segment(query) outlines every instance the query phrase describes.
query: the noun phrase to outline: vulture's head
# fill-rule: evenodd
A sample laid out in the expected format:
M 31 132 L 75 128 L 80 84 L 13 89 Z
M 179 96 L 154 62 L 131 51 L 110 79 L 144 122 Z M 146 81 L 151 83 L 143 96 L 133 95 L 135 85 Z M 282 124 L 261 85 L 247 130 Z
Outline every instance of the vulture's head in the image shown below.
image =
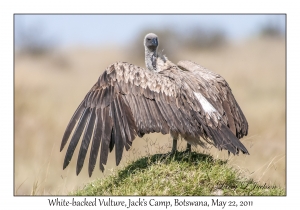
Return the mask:
M 146 48 L 153 52 L 154 51 L 157 49 L 158 45 L 158 39 L 157 35 L 153 33 L 150 33 L 146 35 L 144 39 L 144 44 L 145 48 Z

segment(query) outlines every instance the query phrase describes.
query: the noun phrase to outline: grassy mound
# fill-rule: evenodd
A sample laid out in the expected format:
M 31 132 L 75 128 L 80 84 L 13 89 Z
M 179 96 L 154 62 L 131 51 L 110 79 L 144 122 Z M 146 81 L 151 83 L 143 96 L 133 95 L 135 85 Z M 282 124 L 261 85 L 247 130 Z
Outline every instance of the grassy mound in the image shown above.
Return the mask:
M 74 195 L 89 195 L 93 196 L 102 195 L 175 195 L 179 196 L 188 195 L 285 195 L 284 189 L 274 186 L 261 185 L 251 179 L 243 178 L 237 170 L 229 166 L 226 161 L 216 160 L 210 156 L 193 152 L 192 153 L 178 152 L 174 155 L 158 154 L 142 158 L 133 162 L 126 167 L 103 179 L 97 180 L 88 184 L 82 189 L 71 193 Z

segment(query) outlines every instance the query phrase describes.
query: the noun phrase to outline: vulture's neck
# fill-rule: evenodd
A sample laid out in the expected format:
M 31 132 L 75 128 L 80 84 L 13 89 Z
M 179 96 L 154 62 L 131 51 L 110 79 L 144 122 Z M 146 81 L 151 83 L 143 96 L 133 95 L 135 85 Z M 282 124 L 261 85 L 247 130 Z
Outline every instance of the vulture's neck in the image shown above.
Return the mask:
M 157 69 L 157 50 L 151 51 L 149 49 L 145 48 L 145 60 L 146 68 L 152 71 L 156 71 Z

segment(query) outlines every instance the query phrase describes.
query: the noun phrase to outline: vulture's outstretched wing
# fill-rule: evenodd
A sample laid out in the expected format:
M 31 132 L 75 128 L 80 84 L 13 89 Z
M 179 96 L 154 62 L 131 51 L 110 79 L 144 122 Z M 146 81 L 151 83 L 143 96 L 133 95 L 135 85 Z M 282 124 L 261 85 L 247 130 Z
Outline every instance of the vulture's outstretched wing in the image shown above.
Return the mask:
M 82 168 L 84 161 L 90 143 L 92 140 L 88 169 L 90 177 L 94 169 L 98 153 L 100 153 L 100 169 L 103 171 L 107 161 L 108 154 L 115 146 L 116 165 L 120 163 L 124 147 L 127 151 L 137 135 L 141 137 L 145 134 L 155 132 L 160 132 L 165 135 L 170 132 L 177 133 L 188 139 L 198 139 L 195 144 L 202 145 L 200 136 L 210 143 L 220 149 L 225 149 L 236 155 L 240 150 L 244 153 L 249 153 L 242 143 L 235 137 L 214 107 L 208 102 L 198 90 L 192 88 L 197 84 L 187 84 L 186 79 L 182 79 L 182 71 L 176 67 L 157 73 L 124 62 L 112 64 L 108 67 L 85 97 L 75 112 L 68 125 L 63 137 L 60 150 L 64 148 L 76 124 L 77 124 L 66 153 L 63 168 L 67 167 L 82 134 L 83 136 L 78 157 L 76 173 L 79 174 Z M 191 81 L 194 83 L 198 81 Z
M 204 91 L 201 91 L 209 101 L 218 111 L 221 114 L 224 121 L 231 130 L 239 139 L 247 135 L 248 131 L 248 124 L 246 119 L 242 111 L 234 97 L 230 88 L 227 82 L 219 75 L 205 68 L 194 62 L 185 60 L 185 61 L 178 61 L 178 67 L 184 70 L 191 72 L 194 76 L 193 78 L 197 80 L 199 88 Z

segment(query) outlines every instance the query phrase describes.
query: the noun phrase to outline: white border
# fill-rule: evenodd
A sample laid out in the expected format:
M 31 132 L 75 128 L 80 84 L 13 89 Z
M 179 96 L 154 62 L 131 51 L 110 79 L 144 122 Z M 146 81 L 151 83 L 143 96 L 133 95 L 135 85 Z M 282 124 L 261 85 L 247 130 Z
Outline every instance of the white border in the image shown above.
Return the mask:
M 287 13 L 287 84 L 287 120 L 287 156 L 288 160 L 287 193 L 287 197 L 217 197 L 225 201 L 234 200 L 253 200 L 256 205 L 251 208 L 258 209 L 265 207 L 271 208 L 275 207 L 298 206 L 299 180 L 298 182 L 299 170 L 298 146 L 300 141 L 298 135 L 299 126 L 298 119 L 298 110 L 300 105 L 298 101 L 299 93 L 299 47 L 299 13 L 296 1 L 279 1 L 281 2 L 255 0 L 243 2 L 239 1 L 190 1 L 188 0 L 175 2 L 159 1 L 155 0 L 147 1 L 111 1 L 90 1 L 61 1 L 54 0 L 50 1 L 2 1 L 0 10 L 1 34 L 0 44 L 1 62 L 0 80 L 1 100 L 1 156 L 0 160 L 1 168 L 0 194 L 1 198 L 0 205 L 4 209 L 10 209 L 13 207 L 29 207 L 32 209 L 54 209 L 48 206 L 48 197 L 14 197 L 13 194 L 13 99 L 13 13 L 51 13 L 55 12 L 62 13 L 128 13 L 126 12 L 135 13 L 186 13 L 190 12 L 195 13 Z M 169 197 L 162 197 L 163 200 L 172 200 L 175 198 Z M 201 197 L 198 199 L 210 200 L 211 197 Z M 187 197 L 192 200 L 197 198 Z M 127 199 L 127 197 L 123 197 L 119 199 Z

